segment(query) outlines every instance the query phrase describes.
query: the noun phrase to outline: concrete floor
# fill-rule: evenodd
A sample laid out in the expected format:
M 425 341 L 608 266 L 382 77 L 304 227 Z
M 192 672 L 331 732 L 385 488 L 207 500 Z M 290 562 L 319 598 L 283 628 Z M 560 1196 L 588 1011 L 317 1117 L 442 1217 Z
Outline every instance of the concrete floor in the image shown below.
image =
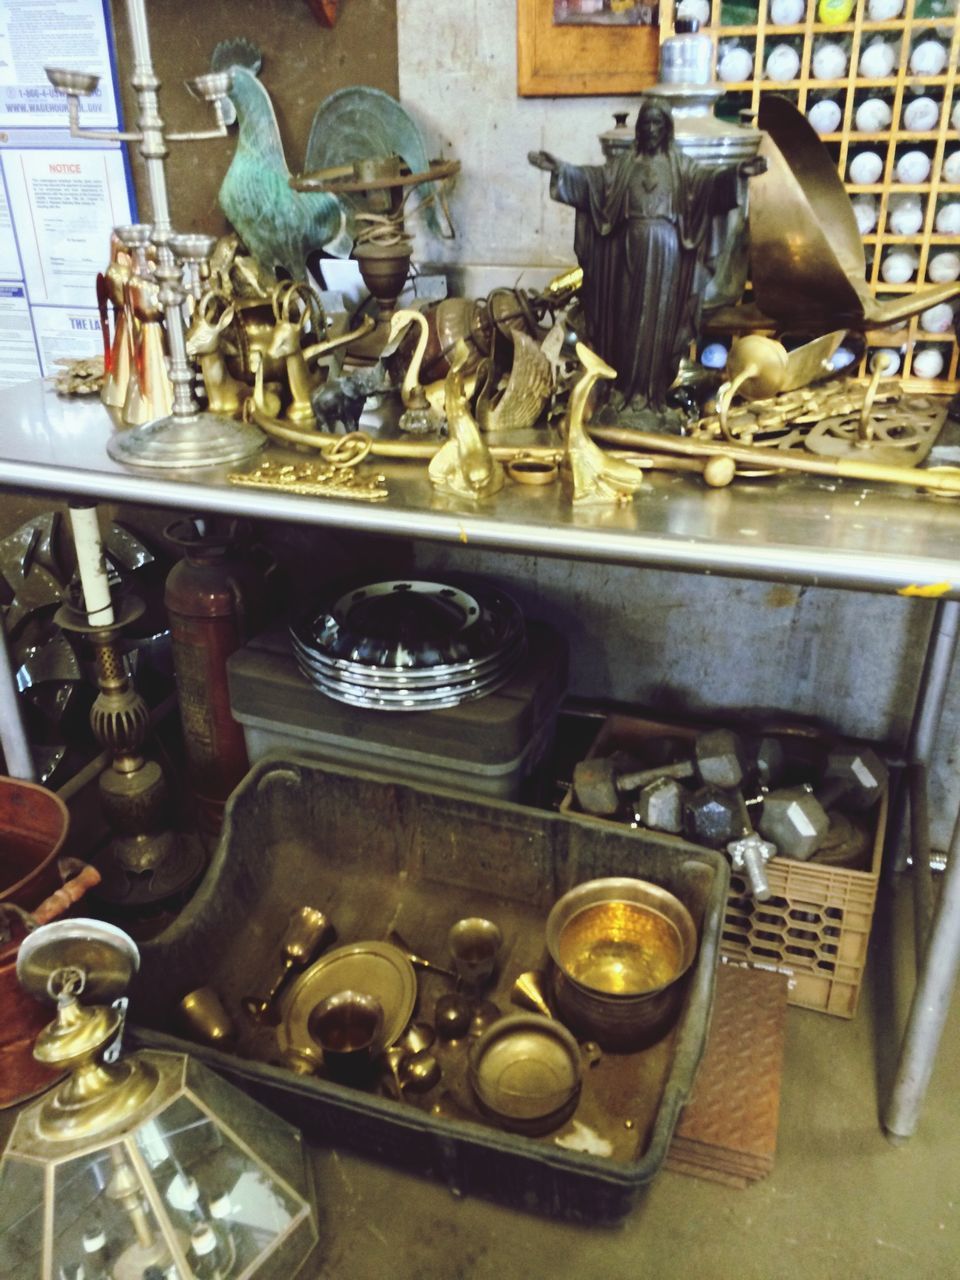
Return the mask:
M 553 1222 L 472 1199 L 457 1199 L 444 1187 L 399 1174 L 349 1155 L 330 1151 L 317 1153 L 322 1244 L 303 1275 L 310 1280 L 576 1280 L 699 1277 L 708 1280 L 784 1280 L 839 1276 L 847 1280 L 956 1280 L 960 1273 L 960 1087 L 954 1070 L 960 1051 L 960 1005 L 955 1001 L 918 1131 L 907 1145 L 894 1149 L 883 1136 L 878 1122 L 879 1099 L 885 1096 L 911 989 L 913 949 L 907 884 L 900 884 L 890 902 L 878 906 L 865 985 L 857 1017 L 852 1022 L 798 1009 L 789 1009 L 777 1160 L 772 1176 L 744 1191 L 667 1172 L 661 1173 L 633 1214 L 620 1227 L 591 1229 Z

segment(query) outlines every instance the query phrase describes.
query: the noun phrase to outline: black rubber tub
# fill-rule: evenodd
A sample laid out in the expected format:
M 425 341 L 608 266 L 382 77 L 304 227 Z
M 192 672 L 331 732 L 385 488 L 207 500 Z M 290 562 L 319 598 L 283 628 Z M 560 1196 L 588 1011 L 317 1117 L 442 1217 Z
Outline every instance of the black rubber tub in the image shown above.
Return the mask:
M 560 814 L 390 782 L 365 774 L 285 756 L 266 759 L 251 770 L 230 801 L 220 842 L 200 889 L 172 926 L 142 948 L 142 965 L 131 1008 L 131 1036 L 142 1045 L 189 1050 L 298 1124 L 311 1140 L 348 1148 L 406 1170 L 441 1180 L 457 1193 L 477 1195 L 551 1217 L 608 1224 L 627 1216 L 664 1162 L 678 1116 L 692 1085 L 708 1029 L 729 871 L 723 856 L 644 832 L 609 830 Z M 505 938 L 491 1000 L 511 1014 L 510 989 L 519 973 L 547 964 L 543 927 L 551 904 L 576 883 L 607 876 L 636 876 L 676 893 L 691 912 L 699 934 L 698 956 L 685 978 L 678 1021 L 657 1044 L 638 1052 L 585 1057 L 583 1086 L 576 1112 L 558 1131 L 534 1138 L 503 1131 L 479 1114 L 467 1084 L 468 1037 L 440 1049 L 444 1079 L 428 1093 L 397 1101 L 388 1081 L 362 1091 L 316 1076 L 299 1076 L 279 1065 L 276 1032 L 254 1028 L 240 1010 L 243 995 L 264 993 L 279 970 L 279 940 L 294 907 L 320 907 L 336 927 L 335 945 L 401 936 L 409 950 L 445 966 L 448 927 L 463 915 L 483 915 L 496 920 Z M 238 1030 L 231 1052 L 216 1051 L 184 1039 L 175 1008 L 183 994 L 203 984 L 216 988 Z M 448 979 L 423 970 L 417 972 L 417 1018 L 432 1020 L 434 1001 L 451 987 Z

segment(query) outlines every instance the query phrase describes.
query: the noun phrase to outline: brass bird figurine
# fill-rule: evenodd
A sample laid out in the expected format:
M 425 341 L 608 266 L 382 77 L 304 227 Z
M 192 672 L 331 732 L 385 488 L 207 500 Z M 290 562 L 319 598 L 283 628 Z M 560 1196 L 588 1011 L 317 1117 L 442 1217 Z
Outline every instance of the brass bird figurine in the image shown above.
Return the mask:
M 445 380 L 445 409 L 450 437 L 430 461 L 428 472 L 431 483 L 439 490 L 460 497 L 479 499 L 489 497 L 503 487 L 505 479 L 502 465 L 493 458 L 470 411 L 463 370 L 469 356 L 467 345 L 460 339 L 450 357 L 450 368 Z
M 477 421 L 481 430 L 490 433 L 525 429 L 535 426 L 553 390 L 553 378 L 549 359 L 535 340 L 522 330 L 510 329 L 513 346 L 513 363 L 505 386 L 501 389 L 501 374 L 494 360 L 484 361 L 479 375 L 476 407 Z
M 572 389 L 569 402 L 565 463 L 572 481 L 572 499 L 574 504 L 628 502 L 636 491 L 645 486 L 642 472 L 628 463 L 607 454 L 590 438 L 585 427 L 586 408 L 593 386 L 600 379 L 615 379 L 617 373 L 583 343 L 577 343 L 576 351 L 584 371 Z

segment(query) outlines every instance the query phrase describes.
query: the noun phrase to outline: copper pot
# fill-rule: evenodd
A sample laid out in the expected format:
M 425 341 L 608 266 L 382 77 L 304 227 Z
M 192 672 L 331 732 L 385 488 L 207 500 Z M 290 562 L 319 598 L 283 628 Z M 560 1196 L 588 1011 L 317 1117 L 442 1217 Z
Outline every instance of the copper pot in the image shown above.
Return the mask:
M 0 901 L 13 903 L 27 911 L 32 911 L 61 884 L 56 860 L 67 833 L 69 814 L 63 801 L 51 791 L 32 783 L 0 775 Z

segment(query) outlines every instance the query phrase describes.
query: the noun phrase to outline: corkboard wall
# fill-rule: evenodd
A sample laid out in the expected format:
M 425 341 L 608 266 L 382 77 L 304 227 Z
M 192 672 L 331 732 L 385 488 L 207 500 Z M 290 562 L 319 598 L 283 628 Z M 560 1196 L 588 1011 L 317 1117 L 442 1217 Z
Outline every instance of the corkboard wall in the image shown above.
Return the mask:
M 208 69 L 210 54 L 221 38 L 241 35 L 257 43 L 264 55 L 261 78 L 272 97 L 290 170 L 300 169 L 315 108 L 327 95 L 346 86 L 364 84 L 398 94 L 396 0 L 341 0 L 338 22 L 331 30 L 318 24 L 305 0 L 196 0 L 188 6 L 181 0 L 148 0 L 147 9 L 153 58 L 162 86 L 160 93 L 161 112 L 169 130 L 189 130 L 212 127 L 212 112 L 188 94 L 182 80 Z M 237 143 L 235 128 L 228 139 L 173 145 L 167 166 L 173 222 L 178 230 L 220 232 L 226 225 L 217 205 L 217 190 Z M 132 128 L 136 120 L 136 106 L 130 87 L 129 33 L 123 0 L 111 0 L 120 64 L 125 121 Z M 138 158 L 133 154 L 138 197 L 143 189 Z

